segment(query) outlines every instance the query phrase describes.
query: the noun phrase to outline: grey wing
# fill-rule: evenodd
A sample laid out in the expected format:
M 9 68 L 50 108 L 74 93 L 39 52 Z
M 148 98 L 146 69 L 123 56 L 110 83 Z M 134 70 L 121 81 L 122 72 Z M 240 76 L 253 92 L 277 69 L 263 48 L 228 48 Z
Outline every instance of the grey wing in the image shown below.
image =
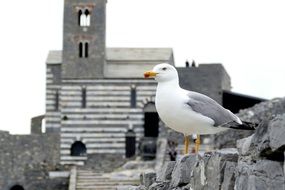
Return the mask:
M 190 100 L 186 103 L 192 108 L 192 110 L 210 118 L 214 120 L 215 124 L 214 126 L 219 126 L 226 123 L 234 121 L 238 123 L 240 122 L 239 118 L 238 117 L 228 110 L 224 108 L 214 100 L 205 95 L 198 93 L 189 91 L 188 95 L 189 99 Z

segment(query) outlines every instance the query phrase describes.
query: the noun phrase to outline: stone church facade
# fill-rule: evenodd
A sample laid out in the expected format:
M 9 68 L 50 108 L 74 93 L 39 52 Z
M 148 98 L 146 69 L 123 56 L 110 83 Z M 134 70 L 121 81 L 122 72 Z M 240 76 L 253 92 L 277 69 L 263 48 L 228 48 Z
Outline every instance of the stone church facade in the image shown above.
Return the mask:
M 158 127 L 158 123 L 150 124 L 147 119 L 153 120 L 157 116 L 154 106 L 154 100 L 156 85 L 155 81 L 143 79 L 143 72 L 150 69 L 157 64 L 165 62 L 174 65 L 174 56 L 171 48 L 106 48 L 106 0 L 64 0 L 63 51 L 50 51 L 46 63 L 46 110 L 45 117 L 47 133 L 60 133 L 60 156 L 61 164 L 70 164 L 83 165 L 88 154 L 125 153 L 125 134 L 129 128 L 134 130 L 138 142 L 150 128 Z M 217 101 L 221 102 L 222 98 L 221 91 L 225 89 L 230 90 L 230 78 L 220 64 L 213 64 L 196 67 L 178 68 L 182 86 L 196 90 L 212 96 Z M 150 136 L 157 136 L 157 133 Z

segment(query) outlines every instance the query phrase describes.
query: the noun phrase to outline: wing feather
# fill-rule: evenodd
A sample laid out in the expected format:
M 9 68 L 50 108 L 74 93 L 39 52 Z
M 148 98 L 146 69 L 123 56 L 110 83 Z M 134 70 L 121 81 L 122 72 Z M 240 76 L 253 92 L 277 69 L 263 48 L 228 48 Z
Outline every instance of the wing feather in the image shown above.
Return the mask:
M 192 110 L 201 114 L 214 120 L 215 124 L 214 126 L 219 126 L 226 123 L 233 121 L 240 123 L 240 119 L 230 111 L 224 108 L 214 100 L 207 96 L 196 92 L 189 91 L 188 95 L 189 99 L 190 100 L 186 103 L 192 108 Z

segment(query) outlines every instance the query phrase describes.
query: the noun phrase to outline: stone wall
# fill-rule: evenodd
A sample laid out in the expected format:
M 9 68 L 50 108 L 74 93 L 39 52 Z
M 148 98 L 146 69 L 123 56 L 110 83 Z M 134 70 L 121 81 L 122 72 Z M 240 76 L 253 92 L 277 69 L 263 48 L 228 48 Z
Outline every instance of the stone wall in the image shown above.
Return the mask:
M 285 142 L 285 114 L 278 116 L 271 120 L 263 121 L 258 127 L 254 134 L 249 137 L 242 139 L 237 142 L 238 149 L 232 148 L 224 149 L 199 155 L 192 154 L 184 156 L 176 162 L 167 162 L 157 173 L 151 172 L 142 174 L 141 186 L 133 188 L 139 190 L 193 190 L 220 190 L 251 190 L 255 189 L 260 190 L 285 190 L 284 160 Z
M 61 166 L 58 165 L 59 161 L 59 135 L 49 135 L 45 134 L 39 135 L 11 135 L 7 132 L 0 132 L 0 190 L 9 190 L 13 185 L 18 184 L 22 186 L 26 189 L 33 190 L 50 190 L 54 189 L 63 190 L 67 188 L 67 183 L 66 179 L 49 179 L 48 175 L 48 171 L 55 170 L 59 170 Z

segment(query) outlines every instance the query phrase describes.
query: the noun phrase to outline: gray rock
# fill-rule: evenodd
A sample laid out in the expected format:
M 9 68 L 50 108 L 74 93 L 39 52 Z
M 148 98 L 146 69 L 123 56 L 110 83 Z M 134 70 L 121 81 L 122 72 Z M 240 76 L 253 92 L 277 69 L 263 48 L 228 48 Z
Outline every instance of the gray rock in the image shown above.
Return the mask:
M 271 121 L 270 120 L 269 127 L 269 136 L 270 140 L 269 145 L 272 151 L 277 151 L 275 150 L 281 149 L 283 150 L 279 150 L 284 152 L 285 148 L 285 114 L 278 116 Z
M 260 124 L 256 130 L 254 135 L 248 138 L 239 140 L 237 144 L 240 155 L 244 157 L 249 156 L 251 160 L 258 160 L 260 156 L 272 160 L 280 161 L 284 161 L 284 155 L 283 153 L 285 149 L 285 138 L 284 140 L 285 132 L 285 114 L 283 114 L 270 121 L 265 121 Z
M 128 185 L 123 185 L 121 186 L 117 186 L 116 189 L 119 190 L 142 190 L 137 188 L 139 187 Z
M 143 185 L 147 188 L 149 187 L 155 182 L 156 178 L 156 173 L 154 172 L 143 172 L 140 177 L 141 185 Z
M 172 173 L 170 186 L 173 187 L 183 186 L 188 184 L 190 181 L 193 170 L 195 166 L 198 162 L 199 160 L 198 155 L 190 154 L 191 155 L 186 155 L 181 158 L 181 159 L 177 161 L 175 165 Z
M 224 170 L 223 181 L 221 186 L 221 190 L 232 190 L 234 189 L 235 181 L 235 173 L 237 164 L 236 162 L 232 162 L 226 161 L 225 169 Z
M 200 159 L 196 165 L 193 171 L 193 174 L 191 178 L 190 184 L 193 189 L 198 190 L 202 190 L 206 183 L 205 168 L 205 166 L 208 160 L 208 158 L 204 159 Z
M 251 144 L 251 142 L 254 135 L 251 135 L 251 136 L 238 140 L 237 141 L 237 149 L 239 153 L 239 155 L 244 156 L 251 154 L 250 149 L 251 147 L 252 149 Z
M 237 114 L 240 118 L 241 120 L 256 123 L 258 124 L 267 119 L 268 120 L 272 119 L 276 115 L 285 113 L 285 98 L 277 98 L 279 99 L 275 99 L 268 101 L 260 103 L 250 108 L 242 110 Z M 220 149 L 221 148 L 236 147 L 236 140 L 247 137 L 253 134 L 254 132 L 255 131 L 241 130 L 229 130 L 222 132 L 214 136 L 214 143 L 215 147 Z
M 182 190 L 194 190 L 194 188 L 192 188 L 191 184 L 189 184 L 187 185 L 183 187 L 182 186 Z M 196 190 L 196 189 L 195 188 L 195 190 Z
M 208 161 L 206 166 L 205 169 L 205 173 L 207 181 L 207 184 L 205 185 L 205 189 L 212 190 L 220 189 L 221 186 L 224 179 L 225 167 L 226 169 L 227 162 L 237 162 L 238 158 L 238 153 L 236 149 L 223 149 L 213 153 Z M 230 178 L 226 180 L 230 181 Z M 231 171 L 226 171 L 229 172 Z
M 268 160 L 259 160 L 255 163 L 256 162 L 251 162 L 239 161 L 237 168 L 237 171 L 235 185 L 235 189 L 242 190 L 277 190 L 284 190 L 285 188 L 284 173 L 282 167 L 282 163 L 280 162 Z
M 170 162 L 166 162 L 160 170 L 158 171 L 157 176 L 157 181 L 162 181 L 171 180 L 171 175 L 172 173 L 176 162 L 174 161 L 168 161 Z
M 147 188 L 143 185 L 139 185 L 141 186 L 138 186 L 134 189 L 137 190 L 147 190 Z
M 156 182 L 151 185 L 148 190 L 168 190 L 169 188 L 169 183 L 171 182 L 167 181 L 163 181 L 165 182 Z

